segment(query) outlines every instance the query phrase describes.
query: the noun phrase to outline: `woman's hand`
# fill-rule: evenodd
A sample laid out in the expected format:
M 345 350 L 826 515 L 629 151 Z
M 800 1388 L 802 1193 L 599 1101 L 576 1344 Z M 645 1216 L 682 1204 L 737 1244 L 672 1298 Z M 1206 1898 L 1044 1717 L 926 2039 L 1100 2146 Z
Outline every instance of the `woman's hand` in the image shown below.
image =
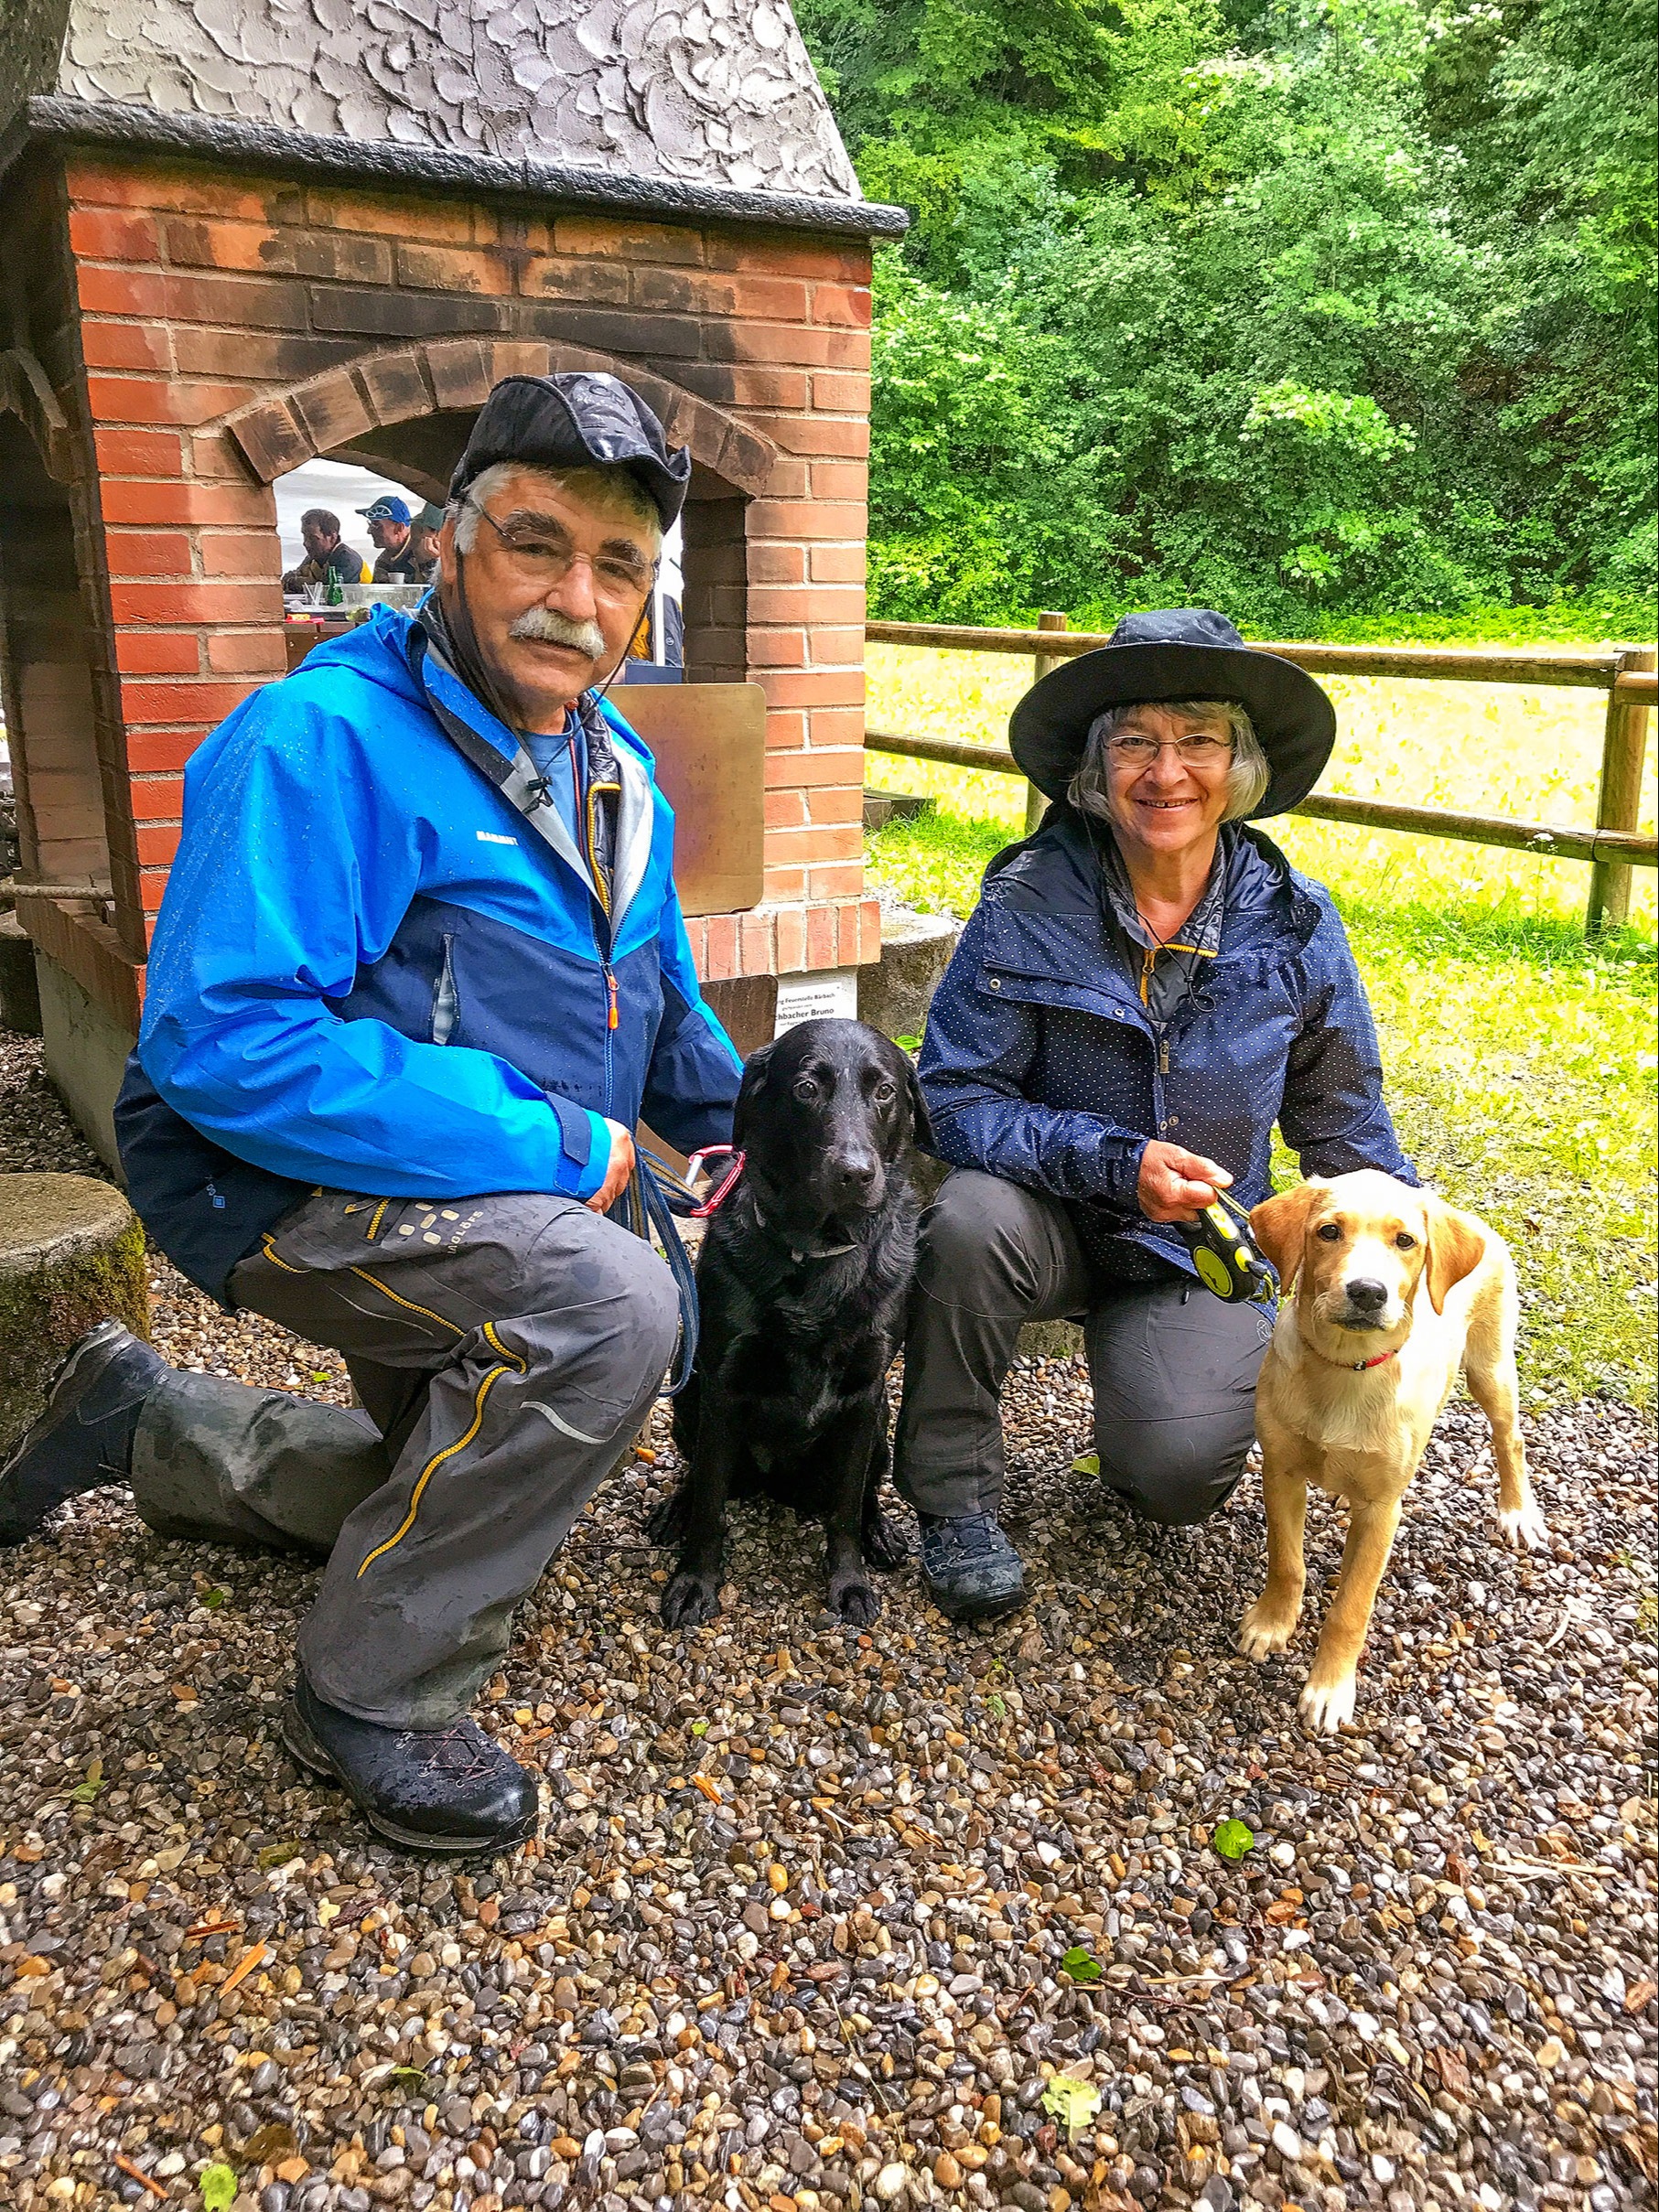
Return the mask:
M 1214 1201 L 1218 1189 L 1229 1187 L 1234 1178 L 1216 1162 L 1159 1140 L 1151 1140 L 1144 1147 L 1139 1172 L 1137 1196 L 1142 1211 L 1151 1221 L 1167 1223 L 1195 1219 L 1201 1211 Z
M 602 1216 L 620 1197 L 627 1187 L 635 1165 L 635 1149 L 630 1133 L 624 1126 L 607 1118 L 606 1122 L 611 1141 L 608 1172 L 601 1187 L 586 1203 L 587 1208 Z

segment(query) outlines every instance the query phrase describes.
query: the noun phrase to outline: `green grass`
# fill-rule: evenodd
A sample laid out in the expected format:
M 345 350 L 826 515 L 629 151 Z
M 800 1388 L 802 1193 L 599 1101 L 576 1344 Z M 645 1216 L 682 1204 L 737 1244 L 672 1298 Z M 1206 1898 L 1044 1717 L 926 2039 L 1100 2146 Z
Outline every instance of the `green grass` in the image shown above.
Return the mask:
M 1579 923 L 1589 871 L 1514 853 L 1283 820 L 1270 828 L 1298 866 L 1330 886 L 1343 913 L 1378 1020 L 1392 1107 L 1409 1153 L 1449 1197 L 1488 1217 L 1513 1243 L 1524 1289 L 1523 1388 L 1534 1406 L 1600 1393 L 1650 1406 L 1654 1397 L 1655 1090 L 1654 872 L 1638 872 L 1632 927 L 1595 950 L 1586 946 Z M 1601 702 L 1580 694 L 1456 685 L 1387 685 L 1336 684 L 1344 733 L 1323 787 L 1565 822 L 1591 821 Z M 1024 788 L 1014 778 L 872 755 L 871 782 L 937 795 L 938 814 L 894 822 L 868 841 L 870 879 L 906 904 L 962 915 L 972 909 L 986 863 L 1021 829 Z M 1029 674 L 1023 661 L 872 648 L 871 724 L 990 739 Z

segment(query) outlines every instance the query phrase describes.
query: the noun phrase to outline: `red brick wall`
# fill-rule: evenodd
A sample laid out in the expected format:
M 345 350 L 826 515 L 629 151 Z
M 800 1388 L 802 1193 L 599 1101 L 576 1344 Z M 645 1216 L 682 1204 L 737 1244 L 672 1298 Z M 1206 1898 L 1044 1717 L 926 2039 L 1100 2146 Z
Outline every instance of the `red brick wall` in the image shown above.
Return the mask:
M 716 226 L 694 228 L 243 178 L 179 165 L 117 166 L 75 157 L 66 170 L 68 231 L 79 309 L 88 429 L 96 449 L 127 792 L 144 915 L 153 917 L 178 839 L 183 763 L 210 727 L 285 664 L 273 495 L 253 475 L 222 418 L 330 369 L 356 366 L 405 342 L 475 334 L 499 374 L 524 340 L 572 343 L 635 365 L 772 440 L 777 456 L 755 497 L 701 499 L 689 510 L 687 617 L 692 677 L 757 680 L 769 693 L 766 899 L 800 909 L 701 931 L 709 975 L 847 963 L 877 954 L 875 905 L 861 898 L 864 553 L 869 346 L 868 252 L 863 243 Z M 294 410 L 313 446 L 366 455 L 364 409 L 337 405 L 307 422 L 301 398 Z

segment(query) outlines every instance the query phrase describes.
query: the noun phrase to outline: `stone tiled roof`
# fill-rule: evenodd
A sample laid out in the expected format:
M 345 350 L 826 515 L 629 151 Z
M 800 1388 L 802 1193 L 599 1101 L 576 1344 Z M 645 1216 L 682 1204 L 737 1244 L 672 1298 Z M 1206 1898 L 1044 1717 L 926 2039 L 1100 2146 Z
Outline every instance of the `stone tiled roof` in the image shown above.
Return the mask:
M 786 0 L 68 0 L 67 23 L 55 81 L 34 68 L 17 91 L 287 132 L 422 155 L 479 156 L 639 179 L 857 202 L 858 186 Z M 53 0 L 21 0 L 28 18 L 50 17 Z

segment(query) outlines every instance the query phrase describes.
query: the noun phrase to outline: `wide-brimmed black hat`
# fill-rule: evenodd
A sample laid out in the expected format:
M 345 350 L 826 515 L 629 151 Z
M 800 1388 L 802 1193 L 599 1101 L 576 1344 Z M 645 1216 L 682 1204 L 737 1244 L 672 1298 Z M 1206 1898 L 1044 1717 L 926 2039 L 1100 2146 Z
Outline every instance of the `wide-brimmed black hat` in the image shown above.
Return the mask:
M 647 403 L 618 377 L 603 372 L 573 372 L 540 376 L 514 375 L 497 383 L 479 410 L 450 484 L 449 497 L 456 500 L 484 470 L 502 461 L 555 468 L 622 467 L 632 476 L 654 505 L 665 532 L 682 510 L 692 469 L 689 449 L 669 446 L 661 423 Z
M 1305 671 L 1276 654 L 1246 645 L 1233 623 L 1211 609 L 1180 608 L 1125 615 L 1105 647 L 1063 662 L 1028 691 L 1014 711 L 1008 734 L 1015 758 L 1030 781 L 1051 799 L 1061 799 L 1082 761 L 1089 728 L 1111 706 L 1179 700 L 1232 700 L 1245 707 L 1271 771 L 1269 786 L 1252 813 L 1256 819 L 1287 811 L 1312 790 L 1331 752 L 1336 734 L 1335 712 L 1327 694 Z

